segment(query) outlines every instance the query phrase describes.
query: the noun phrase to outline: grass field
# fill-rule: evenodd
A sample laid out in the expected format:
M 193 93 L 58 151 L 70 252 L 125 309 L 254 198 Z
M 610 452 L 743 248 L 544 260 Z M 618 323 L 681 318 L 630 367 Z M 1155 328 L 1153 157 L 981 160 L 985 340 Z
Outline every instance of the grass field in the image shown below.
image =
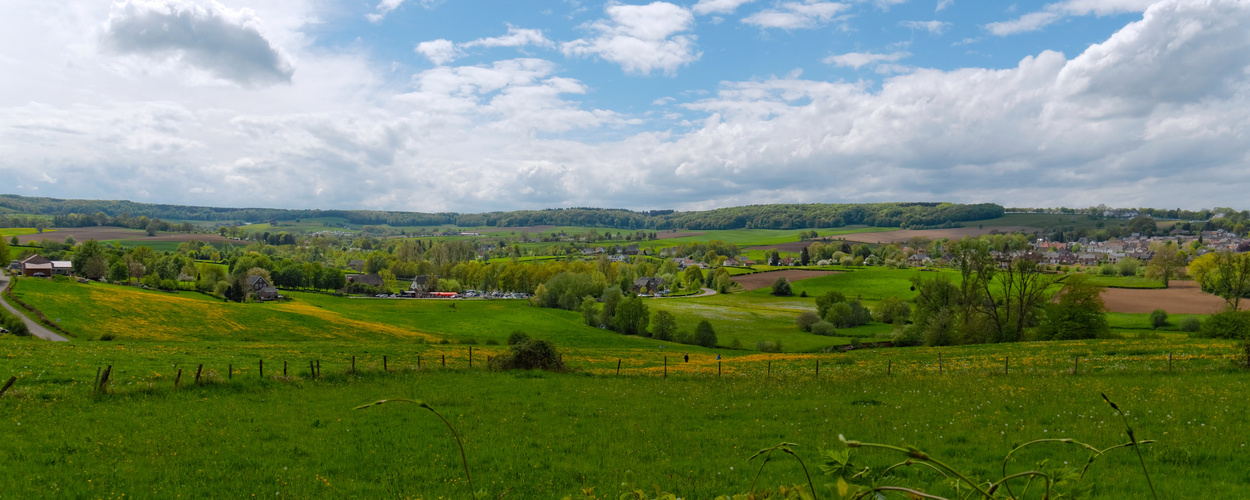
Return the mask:
M 21 376 L 15 392 L 2 399 L 0 458 L 7 464 L 0 490 L 30 497 L 246 497 L 329 498 L 362 497 L 464 498 L 466 489 L 457 450 L 441 421 L 413 405 L 350 409 L 378 399 L 405 397 L 425 400 L 447 417 L 464 438 L 474 484 L 496 496 L 508 489 L 507 498 L 558 498 L 593 488 L 593 498 L 616 498 L 630 478 L 645 489 L 654 484 L 689 499 L 747 490 L 759 461 L 745 461 L 755 450 L 784 441 L 799 443 L 798 452 L 814 470 L 820 449 L 839 449 L 837 435 L 864 441 L 914 445 L 979 478 L 997 477 L 1001 457 L 1014 446 L 1035 438 L 1070 437 L 1102 447 L 1125 442 L 1124 427 L 1098 394 L 1105 393 L 1127 410 L 1138 438 L 1158 441 L 1142 449 L 1160 498 L 1237 498 L 1250 494 L 1250 458 L 1243 424 L 1250 416 L 1248 373 L 1227 370 L 1231 344 L 1192 340 L 1109 341 L 876 350 L 827 355 L 754 355 L 727 359 L 724 377 L 716 378 L 707 358 L 677 365 L 667 379 L 654 368 L 628 370 L 617 378 L 609 366 L 571 374 L 489 372 L 435 367 L 382 375 L 373 344 L 356 345 L 371 352 L 368 362 L 358 359 L 361 375 L 346 375 L 347 359 L 325 360 L 323 379 L 309 380 L 304 356 L 291 364 L 291 380 L 259 379 L 252 362 L 265 355 L 268 375 L 289 346 L 218 342 L 188 344 L 81 342 L 66 345 L 0 338 L 0 377 Z M 1123 449 L 1103 457 L 1090 471 L 1094 498 L 1142 498 L 1148 494 L 1135 453 Z M 1009 470 L 1026 470 L 1042 459 L 1081 465 L 1087 456 L 1070 447 L 1052 447 L 1019 457 Z M 803 484 L 802 472 L 792 460 L 775 460 L 763 472 L 760 485 Z M 231 379 L 196 386 L 188 372 L 204 362 L 220 376 L 226 358 L 248 366 Z M 106 362 L 120 370 L 111 396 L 93 397 L 88 389 L 96 367 Z M 907 482 L 937 494 L 951 494 L 933 475 L 904 474 Z M 856 461 L 879 468 L 902 460 L 902 456 L 856 451 Z M 173 390 L 174 364 L 185 369 L 180 390 Z M 1072 355 L 1082 355 L 1081 375 L 1070 375 Z M 1011 375 L 1001 375 L 1004 356 L 1011 356 Z M 1167 372 L 1166 353 L 1176 353 L 1173 372 Z M 937 373 L 937 353 L 943 354 L 943 373 Z
M 1148 279 L 1137 276 L 1120 277 L 1122 276 L 1100 276 L 1089 272 L 1089 281 L 1094 284 L 1111 288 L 1153 289 L 1164 289 L 1163 285 L 1161 281 L 1156 279 Z
M 12 236 L 18 236 L 32 234 L 36 234 L 38 231 L 34 228 L 0 228 L 0 237 L 8 238 Z M 46 229 L 45 232 L 55 231 L 53 229 Z

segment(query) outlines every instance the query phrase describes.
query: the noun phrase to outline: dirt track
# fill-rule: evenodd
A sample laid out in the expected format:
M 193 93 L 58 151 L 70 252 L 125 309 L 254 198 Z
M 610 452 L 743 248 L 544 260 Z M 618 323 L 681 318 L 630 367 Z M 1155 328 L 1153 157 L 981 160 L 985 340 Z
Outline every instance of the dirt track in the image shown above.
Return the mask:
M 784 277 L 791 282 L 811 278 L 837 273 L 838 271 L 794 270 L 783 270 L 779 271 L 772 271 L 738 276 L 731 279 L 740 284 L 745 291 L 753 290 L 772 286 L 778 277 Z
M 1172 281 L 1167 289 L 1107 289 L 1102 295 L 1109 311 L 1125 313 L 1149 313 L 1157 309 L 1162 309 L 1170 314 L 1208 314 L 1220 311 L 1224 306 L 1224 302 L 1220 297 L 1203 292 L 1194 281 Z M 1250 301 L 1242 300 L 1241 310 L 1250 310 Z

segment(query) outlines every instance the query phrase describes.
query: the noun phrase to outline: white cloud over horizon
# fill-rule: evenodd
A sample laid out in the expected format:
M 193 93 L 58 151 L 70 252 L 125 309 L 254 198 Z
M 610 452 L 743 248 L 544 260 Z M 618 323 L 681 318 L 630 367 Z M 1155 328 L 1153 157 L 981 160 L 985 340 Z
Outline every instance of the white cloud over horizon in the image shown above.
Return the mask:
M 1103 16 L 1131 12 L 1143 12 L 1151 5 L 1160 0 L 1066 0 L 1045 5 L 1043 10 L 1026 14 L 1012 20 L 986 24 L 986 29 L 996 36 L 1004 36 L 1040 30 L 1051 24 L 1069 16 L 1079 16 L 1092 15 Z
M 905 201 L 997 202 L 1014 206 L 1238 206 L 1250 180 L 1250 29 L 1250 5 L 1236 0 L 1164 0 L 1143 11 L 1142 17 L 1075 55 L 1044 50 L 1002 68 L 931 69 L 908 52 L 828 48 L 825 69 L 891 67 L 905 58 L 915 68 L 873 82 L 817 77 L 798 71 L 771 77 L 724 79 L 710 87 L 647 97 L 644 104 L 681 112 L 679 118 L 653 116 L 650 109 L 605 106 L 589 76 L 572 72 L 572 64 L 599 65 L 605 72 L 645 84 L 699 61 L 692 11 L 673 4 L 609 5 L 605 18 L 588 22 L 572 49 L 552 41 L 540 30 L 510 26 L 506 34 L 426 46 L 429 57 L 440 45 L 454 50 L 441 64 L 388 78 L 394 68 L 363 50 L 316 47 L 301 29 L 319 17 L 316 8 L 299 0 L 258 1 L 251 12 L 182 1 L 136 3 L 61 5 L 22 0 L 1 10 L 0 71 L 27 77 L 0 80 L 0 172 L 18 194 L 208 205 L 472 212 L 567 206 L 697 209 L 754 203 Z M 233 55 L 196 56 L 188 45 L 131 28 L 148 13 L 185 12 L 189 21 L 234 34 L 233 42 L 207 46 Z M 542 53 L 458 64 L 454 49 L 544 47 Z M 1106 2 L 1067 2 L 1071 11 L 1120 8 Z M 113 32 L 147 44 L 118 51 Z M 25 54 L 3 49 L 38 39 Z M 246 57 L 253 63 L 221 66 L 223 59 Z M 21 26 L 3 19 L 45 19 Z M 664 48 L 682 36 L 688 45 Z
M 568 56 L 596 56 L 620 65 L 627 73 L 649 75 L 656 69 L 670 75 L 679 68 L 698 59 L 701 54 L 696 52 L 694 35 L 679 34 L 690 30 L 694 22 L 693 14 L 688 10 L 675 4 L 664 2 L 655 2 L 645 5 L 627 5 L 610 3 L 605 10 L 609 18 L 586 24 L 585 29 L 596 34 L 595 38 L 575 40 L 561 44 L 561 50 Z

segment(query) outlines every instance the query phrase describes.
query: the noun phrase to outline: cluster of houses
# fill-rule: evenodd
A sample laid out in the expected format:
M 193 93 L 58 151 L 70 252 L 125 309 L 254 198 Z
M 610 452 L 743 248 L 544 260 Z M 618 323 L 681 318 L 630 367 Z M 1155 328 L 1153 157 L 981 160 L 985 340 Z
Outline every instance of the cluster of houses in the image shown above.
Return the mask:
M 1151 244 L 1163 242 L 1176 243 L 1183 248 L 1189 248 L 1196 240 L 1203 244 L 1190 257 L 1195 257 L 1208 253 L 1226 250 L 1233 251 L 1246 251 L 1250 246 L 1250 240 L 1224 230 L 1202 232 L 1196 235 L 1182 234 L 1147 237 L 1136 233 L 1129 237 L 1104 241 L 1093 241 L 1085 237 L 1073 242 L 1056 242 L 1042 238 L 1033 242 L 1031 251 L 994 252 L 995 257 L 1001 262 L 1009 262 L 1013 259 L 1025 256 L 1036 259 L 1042 264 L 1060 266 L 1094 266 L 1104 264 L 1116 264 L 1127 258 L 1134 258 L 1144 262 L 1154 258 L 1154 252 L 1150 250 Z M 949 255 L 935 259 L 923 251 L 917 251 L 906 258 L 909 265 L 917 266 L 944 263 L 949 260 Z

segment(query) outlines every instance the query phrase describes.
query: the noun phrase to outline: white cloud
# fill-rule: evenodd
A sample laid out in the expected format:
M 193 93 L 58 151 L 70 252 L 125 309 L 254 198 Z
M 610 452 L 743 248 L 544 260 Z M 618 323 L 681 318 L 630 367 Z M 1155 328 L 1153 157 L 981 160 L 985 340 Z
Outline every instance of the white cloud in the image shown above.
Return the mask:
M 906 71 L 872 83 L 806 80 L 797 72 L 779 78 L 724 82 L 715 93 L 664 91 L 681 99 L 642 105 L 641 118 L 581 103 L 595 88 L 565 75 L 557 63 L 532 57 L 467 66 L 438 65 L 399 82 L 390 80 L 390 67 L 361 54 L 313 47 L 298 28 L 318 13 L 297 0 L 256 3 L 265 38 L 279 44 L 299 66 L 289 85 L 250 88 L 189 85 L 182 74 L 144 56 L 99 57 L 109 5 L 14 0 L 0 7 L 0 47 L 24 47 L 27 52 L 5 51 L 2 73 L 22 78 L 0 78 L 0 176 L 21 193 L 208 205 L 477 211 L 586 205 L 686 209 L 768 202 L 846 202 L 914 199 L 1001 203 L 1018 206 L 1158 206 L 1159 193 L 1167 193 L 1169 206 L 1243 205 L 1250 176 L 1250 32 L 1250 5 L 1236 0 L 1166 0 L 1111 37 L 1070 58 L 1047 50 L 1005 69 L 911 70 L 889 49 L 829 61 L 883 72 Z
M 151 1 L 130 0 L 113 4 L 103 38 L 104 45 L 116 54 L 135 55 L 159 61 L 173 60 L 207 72 L 218 78 L 246 86 L 270 85 L 290 82 L 294 71 L 286 57 L 260 32 L 264 24 L 248 9 L 233 11 L 214 3 L 208 8 L 183 0 Z
M 480 47 L 488 48 L 507 47 L 524 47 L 530 45 L 550 48 L 556 45 L 544 36 L 541 30 L 518 28 L 514 26 L 509 26 L 507 35 L 499 37 L 491 37 L 478 39 L 458 44 L 446 39 L 439 39 L 419 43 L 415 48 L 416 52 L 424 56 L 437 65 L 443 65 L 453 61 L 465 55 L 465 50 Z
M 935 12 L 939 12 L 953 5 L 955 0 L 938 0 L 937 4 L 935 8 Z
M 867 52 L 861 53 L 851 53 L 829 56 L 822 61 L 827 64 L 831 64 L 842 67 L 850 67 L 857 69 L 866 65 L 874 65 L 885 62 L 893 62 L 912 55 L 906 52 L 898 52 L 887 54 L 883 54 Z
M 403 4 L 406 0 L 381 0 L 375 8 L 375 12 L 365 16 L 368 20 L 374 23 L 380 23 L 390 13 L 395 10 Z M 423 7 L 428 9 L 440 4 L 444 0 L 419 0 L 416 2 Z
M 459 57 L 462 53 L 455 45 L 452 41 L 444 39 L 438 39 L 419 43 L 414 50 L 419 54 L 424 56 L 432 62 L 438 65 L 442 65 L 452 61 Z
M 818 27 L 828 23 L 833 20 L 835 15 L 850 8 L 850 4 L 812 0 L 801 2 L 783 2 L 778 8 L 761 11 L 742 19 L 743 23 L 755 25 L 761 28 L 796 29 L 805 29 Z
M 696 14 L 705 15 L 713 13 L 726 14 L 731 14 L 741 5 L 755 1 L 756 0 L 700 0 L 691 8 Z
M 1142 12 L 1160 0 L 1067 0 L 1045 5 L 1043 10 L 1026 14 L 1014 20 L 986 24 L 986 29 L 995 35 L 1002 36 L 1040 30 L 1053 23 L 1067 16 L 1083 16 L 1092 14 L 1101 16 L 1133 12 Z
M 934 20 L 932 21 L 902 21 L 898 25 L 916 30 L 921 30 L 926 31 L 933 35 L 942 35 L 951 25 L 951 23 Z
M 521 47 L 529 45 L 533 45 L 543 47 L 553 47 L 554 43 L 546 38 L 540 29 L 526 29 L 509 26 L 508 30 L 508 34 L 500 37 L 483 38 L 460 44 L 460 48 L 487 47 Z
M 597 56 L 620 65 L 628 73 L 649 74 L 656 69 L 672 75 L 678 68 L 697 60 L 702 54 L 695 51 L 695 35 L 678 34 L 692 29 L 694 18 L 690 11 L 674 4 L 663 2 L 655 2 L 647 5 L 632 5 L 610 4 L 606 9 L 609 19 L 589 23 L 585 28 L 596 33 L 597 37 L 562 43 L 561 50 L 568 56 Z

